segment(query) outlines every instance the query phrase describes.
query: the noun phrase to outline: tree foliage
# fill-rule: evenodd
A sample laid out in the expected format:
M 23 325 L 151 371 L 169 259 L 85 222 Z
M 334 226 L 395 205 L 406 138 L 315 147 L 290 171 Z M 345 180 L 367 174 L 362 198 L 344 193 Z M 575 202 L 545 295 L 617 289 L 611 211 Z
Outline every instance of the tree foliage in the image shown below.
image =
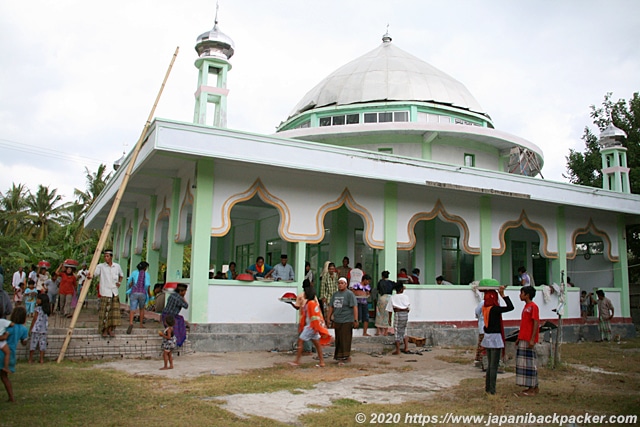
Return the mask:
M 630 169 L 629 176 L 631 193 L 640 193 L 640 95 L 636 91 L 628 101 L 620 99 L 614 103 L 611 92 L 605 95 L 601 106 L 590 105 L 590 115 L 597 130 L 598 136 L 586 125 L 582 138 L 585 144 L 585 151 L 581 152 L 571 149 L 567 158 L 567 177 L 571 183 L 602 188 L 602 163 L 598 139 L 599 135 L 610 123 L 626 132 L 627 138 L 623 145 L 627 148 L 627 165 Z M 633 262 L 640 260 L 640 224 L 627 226 L 627 245 Z M 640 277 L 640 269 L 630 271 L 630 278 L 637 282 Z
M 89 258 L 96 248 L 100 233 L 96 230 L 84 230 L 85 215 L 111 177 L 106 171 L 106 166 L 102 163 L 94 174 L 85 168 L 87 181 L 85 190 L 74 189 L 75 201 L 64 203 L 57 190 L 40 184 L 35 192 L 31 192 L 24 184 L 14 184 L 5 192 L 0 192 L 0 257 L 6 272 L 14 272 L 19 265 L 28 266 L 44 259 L 50 262 L 52 266 L 56 266 L 65 259 L 72 258 L 81 261 Z M 6 288 L 10 280 L 5 280 Z

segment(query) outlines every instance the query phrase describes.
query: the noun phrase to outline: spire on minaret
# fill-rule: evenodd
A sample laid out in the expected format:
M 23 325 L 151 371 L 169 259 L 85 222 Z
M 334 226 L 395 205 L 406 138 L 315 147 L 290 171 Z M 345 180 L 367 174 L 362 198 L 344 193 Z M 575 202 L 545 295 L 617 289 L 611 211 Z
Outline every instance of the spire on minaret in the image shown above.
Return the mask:
M 218 20 L 218 5 L 217 3 L 213 29 L 198 36 L 195 48 L 199 56 L 195 64 L 199 71 L 197 90 L 195 94 L 196 102 L 194 112 L 194 123 L 226 128 L 227 104 L 227 98 L 229 91 L 226 86 L 227 82 L 227 73 L 232 67 L 229 60 L 234 54 L 234 41 L 219 29 Z

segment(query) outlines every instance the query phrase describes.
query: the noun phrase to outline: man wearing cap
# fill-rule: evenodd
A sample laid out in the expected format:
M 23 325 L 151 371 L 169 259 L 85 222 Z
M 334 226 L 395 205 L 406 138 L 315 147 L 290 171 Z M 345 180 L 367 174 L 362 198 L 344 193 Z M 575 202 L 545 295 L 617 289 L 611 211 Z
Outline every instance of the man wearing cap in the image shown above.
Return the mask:
M 113 262 L 113 251 L 107 248 L 103 253 L 105 262 L 101 263 L 97 265 L 93 275 L 89 272 L 87 275 L 87 279 L 94 277 L 99 278 L 99 285 L 100 301 L 98 331 L 105 339 L 108 336 L 115 337 L 115 328 L 120 325 L 120 304 L 119 300 L 118 289 L 124 277 L 122 270 L 119 264 Z
M 265 277 L 272 277 L 276 281 L 284 280 L 285 281 L 294 281 L 294 271 L 291 265 L 287 265 L 288 257 L 286 254 L 281 254 L 281 263 L 274 266 L 272 270 Z

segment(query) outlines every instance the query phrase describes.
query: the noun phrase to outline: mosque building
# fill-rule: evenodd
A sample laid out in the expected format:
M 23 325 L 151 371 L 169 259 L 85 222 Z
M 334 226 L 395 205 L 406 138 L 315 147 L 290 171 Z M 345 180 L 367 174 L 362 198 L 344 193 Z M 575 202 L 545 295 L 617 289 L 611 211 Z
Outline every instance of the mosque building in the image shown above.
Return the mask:
M 378 47 L 337 69 L 309 91 L 271 135 L 260 135 L 227 128 L 228 79 L 231 75 L 234 41 L 220 30 L 217 19 L 213 29 L 197 37 L 195 66 L 198 74 L 193 124 L 155 118 L 149 129 L 118 210 L 112 231 L 116 261 L 131 271 L 145 253 L 151 276 L 189 284 L 187 319 L 194 325 L 189 339 L 200 352 L 271 348 L 296 339 L 297 312 L 277 299 L 287 292 L 300 292 L 307 260 L 311 265 L 317 287 L 325 260 L 340 264 L 345 255 L 377 281 L 385 269 L 395 278 L 400 268 L 420 269 L 420 284 L 406 286 L 412 303 L 409 329 L 437 344 L 463 339 L 476 340 L 474 309 L 478 298 L 470 283 L 490 276 L 509 286 L 518 283 L 518 268 L 524 266 L 540 291 L 536 297 L 542 319 L 558 319 L 555 309 L 559 307 L 567 328 L 581 325 L 580 290 L 604 289 L 615 307 L 614 329 L 624 335 L 633 333 L 630 311 L 625 225 L 639 221 L 640 197 L 631 194 L 625 149 L 620 142 L 625 133 L 612 127 L 602 134 L 604 188 L 598 189 L 542 179 L 543 153 L 534 143 L 495 128 L 490 116 L 461 82 L 398 47 L 387 32 Z M 225 271 L 232 260 L 240 274 L 261 255 L 270 266 L 279 263 L 283 253 L 296 272 L 294 282 L 225 280 L 210 277 L 210 271 Z M 102 229 L 126 170 L 121 166 L 92 207 L 85 222 L 88 228 Z M 577 286 L 566 290 L 566 305 L 558 306 L 557 294 L 544 293 L 545 285 L 566 281 L 566 273 Z M 520 315 L 517 286 L 506 288 L 517 308 L 505 316 L 507 326 L 516 326 Z M 451 284 L 437 286 L 435 278 L 441 275 Z M 132 160 L 130 152 L 121 165 Z

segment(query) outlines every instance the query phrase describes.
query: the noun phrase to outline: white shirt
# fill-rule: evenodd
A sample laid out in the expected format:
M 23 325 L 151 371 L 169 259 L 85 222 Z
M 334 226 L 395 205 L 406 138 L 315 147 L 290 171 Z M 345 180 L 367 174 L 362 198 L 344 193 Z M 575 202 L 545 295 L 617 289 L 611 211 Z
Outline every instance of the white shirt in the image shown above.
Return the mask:
M 394 307 L 401 309 L 410 309 L 410 302 L 409 298 L 407 294 L 403 293 L 397 294 L 397 293 L 392 295 L 389 299 L 386 309 L 387 312 L 393 312 Z
M 82 285 L 86 279 L 86 278 L 88 271 L 89 270 L 83 269 L 78 273 L 78 277 L 77 280 L 79 285 Z
M 16 271 L 13 276 L 12 282 L 12 286 L 17 289 L 21 287 L 21 286 L 24 282 L 26 278 L 26 275 L 24 271 L 21 273 L 18 271 Z
M 364 273 L 361 269 L 355 268 L 350 271 L 350 278 L 349 287 L 356 283 L 361 283 Z
M 124 276 L 120 265 L 114 262 L 110 266 L 105 261 L 104 263 L 98 264 L 93 276 L 100 279 L 99 291 L 101 296 L 111 297 L 118 295 L 118 288 L 117 283 L 121 282 Z

